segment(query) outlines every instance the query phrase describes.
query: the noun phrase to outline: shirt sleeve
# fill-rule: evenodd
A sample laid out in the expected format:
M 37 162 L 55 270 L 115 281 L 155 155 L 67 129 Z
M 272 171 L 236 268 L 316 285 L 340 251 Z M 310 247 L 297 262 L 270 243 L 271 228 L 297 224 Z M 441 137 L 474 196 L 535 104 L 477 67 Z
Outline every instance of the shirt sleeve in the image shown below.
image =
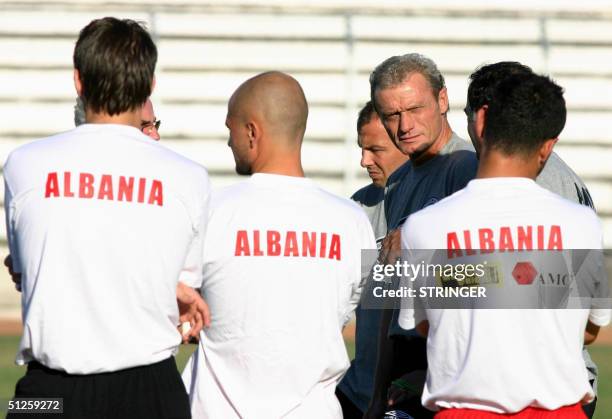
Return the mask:
M 352 290 L 348 305 L 343 315 L 343 324 L 347 323 L 351 320 L 351 316 L 357 305 L 359 304 L 363 288 L 368 279 L 377 255 L 377 246 L 373 230 L 371 225 L 364 212 L 359 218 L 359 240 L 360 244 L 359 253 L 356 260 L 360 263 L 355 263 L 354 279 L 352 283 Z
M 21 262 L 17 244 L 17 237 L 15 227 L 13 193 L 11 188 L 6 178 L 6 172 L 5 170 L 4 186 L 5 190 L 4 199 L 5 221 L 7 235 L 7 239 L 10 255 L 12 259 L 13 271 L 20 274 L 22 271 Z
M 612 318 L 612 301 L 610 297 L 609 281 L 605 261 L 605 257 L 603 249 L 603 228 L 601 222 L 597 216 L 590 212 L 587 212 L 589 216 L 593 217 L 593 232 L 591 235 L 596 238 L 593 243 L 592 249 L 586 250 L 586 256 L 579 270 L 575 275 L 580 287 L 586 288 L 586 292 L 581 292 L 581 296 L 587 296 L 591 298 L 591 308 L 589 314 L 589 321 L 598 326 L 605 326 L 609 324 Z M 580 253 L 582 252 L 574 249 L 573 254 Z
M 589 315 L 589 321 L 594 324 L 598 326 L 605 326 L 609 324 L 611 319 L 612 314 L 612 310 L 604 308 L 600 309 L 596 308 L 591 308 Z
M 410 286 L 417 294 L 413 297 L 404 297 L 412 300 L 408 303 L 404 302 L 398 316 L 398 323 L 401 328 L 407 330 L 413 330 L 422 320 L 427 320 L 426 313 L 421 300 L 418 295 L 418 287 L 414 287 L 415 282 L 410 281 L 410 283 L 406 282 L 404 286 Z M 415 250 L 420 254 L 422 253 L 415 249 L 413 243 L 414 234 L 413 232 L 414 216 L 410 216 L 404 224 L 401 230 L 401 237 L 402 259 L 409 263 L 413 263 L 418 257 L 412 252 Z
M 183 268 L 179 276 L 179 280 L 183 283 L 193 288 L 201 288 L 203 279 L 204 245 L 209 215 L 210 199 L 210 182 L 206 177 L 206 194 L 200 207 L 196 220 L 195 231 L 185 261 Z

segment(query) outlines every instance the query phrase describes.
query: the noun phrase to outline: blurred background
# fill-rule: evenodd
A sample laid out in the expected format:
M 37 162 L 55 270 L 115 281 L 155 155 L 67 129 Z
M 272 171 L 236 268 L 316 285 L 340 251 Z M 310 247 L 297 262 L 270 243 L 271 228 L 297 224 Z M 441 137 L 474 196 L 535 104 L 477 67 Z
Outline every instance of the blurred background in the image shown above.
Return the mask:
M 356 119 L 358 110 L 369 98 L 368 76 L 376 64 L 390 56 L 416 51 L 433 58 L 446 78 L 451 106 L 449 118 L 454 131 L 468 140 L 464 108 L 468 75 L 479 65 L 504 60 L 518 60 L 539 72 L 550 74 L 566 91 L 568 120 L 555 151 L 585 180 L 604 225 L 606 248 L 612 248 L 612 129 L 608 129 L 612 108 L 612 2 L 604 0 L 559 1 L 537 0 L 397 1 L 379 0 L 208 0 L 158 0 L 110 2 L 89 0 L 37 1 L 0 1 L 0 164 L 12 149 L 34 139 L 72 128 L 75 96 L 72 78 L 72 52 L 79 30 L 94 18 L 109 16 L 145 21 L 158 46 L 157 87 L 152 97 L 157 118 L 162 120 L 160 131 L 163 144 L 204 165 L 209 170 L 214 188 L 238 181 L 224 125 L 227 102 L 232 92 L 247 78 L 266 70 L 280 70 L 290 73 L 302 84 L 311 108 L 303 151 L 304 167 L 308 175 L 329 190 L 347 197 L 370 180 L 359 165 L 360 151 L 356 143 Z M 11 366 L 19 332 L 19 298 L 5 272 L 0 268 L 0 366 L 0 400 L 11 396 L 16 378 L 23 374 L 23 369 Z M 607 329 L 592 352 L 605 376 L 600 385 L 599 418 L 612 417 L 612 337 Z M 0 232 L 0 256 L 7 254 L 5 229 Z

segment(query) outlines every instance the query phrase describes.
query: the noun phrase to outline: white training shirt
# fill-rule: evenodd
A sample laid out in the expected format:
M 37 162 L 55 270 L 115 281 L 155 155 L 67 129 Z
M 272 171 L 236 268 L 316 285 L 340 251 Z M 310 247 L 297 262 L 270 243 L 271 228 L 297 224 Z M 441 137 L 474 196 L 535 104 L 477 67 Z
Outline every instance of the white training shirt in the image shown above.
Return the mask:
M 420 309 L 418 299 L 414 310 L 404 308 L 400 312 L 400 326 L 410 328 L 426 318 L 430 325 L 427 343 L 428 369 L 427 380 L 422 399 L 423 405 L 432 410 L 443 408 L 469 408 L 501 413 L 515 413 L 529 406 L 551 410 L 564 406 L 592 400 L 593 394 L 581 354 L 587 319 L 602 326 L 610 322 L 610 310 L 592 309 L 539 310 L 535 309 L 492 309 L 486 310 Z M 534 235 L 533 246 L 538 244 L 537 231 L 544 231 L 544 249 L 548 246 L 553 229 L 559 231 L 563 249 L 601 249 L 603 240 L 600 222 L 592 209 L 571 202 L 538 186 L 534 181 L 526 178 L 489 178 L 472 180 L 466 188 L 441 201 L 410 216 L 401 231 L 403 249 L 446 249 L 449 243 L 458 243 L 461 249 L 479 249 L 492 243 L 499 250 L 502 228 L 508 228 L 516 246 L 518 226 L 525 232 L 530 225 Z M 479 244 L 482 229 L 490 229 L 492 236 L 482 233 L 488 244 Z
M 209 195 L 209 179 L 204 168 L 155 142 L 134 127 L 110 124 L 86 124 L 67 132 L 24 145 L 11 153 L 4 167 L 8 239 L 15 270 L 22 273 L 22 313 L 24 330 L 16 362 L 22 364 L 35 360 L 51 368 L 74 374 L 87 374 L 118 370 L 158 362 L 174 354 L 181 339 L 176 327 L 178 320 L 176 286 L 179 279 L 195 288 L 201 285 L 202 254 Z
M 212 318 L 211 327 L 203 331 L 199 348 L 189 361 L 182 376 L 189 391 L 193 418 L 342 418 L 342 413 L 334 394 L 336 384 L 350 365 L 341 332 L 360 298 L 361 266 L 361 249 L 375 249 L 376 245 L 371 226 L 363 210 L 351 201 L 337 197 L 319 188 L 310 179 L 268 174 L 255 174 L 248 180 L 213 194 L 205 250 L 203 295 L 210 307 Z

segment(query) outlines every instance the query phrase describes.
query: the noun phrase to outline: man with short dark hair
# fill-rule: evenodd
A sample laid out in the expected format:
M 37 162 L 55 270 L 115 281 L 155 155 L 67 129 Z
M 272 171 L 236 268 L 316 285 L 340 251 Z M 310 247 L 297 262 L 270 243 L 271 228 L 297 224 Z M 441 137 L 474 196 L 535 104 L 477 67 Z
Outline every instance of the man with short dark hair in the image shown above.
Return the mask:
M 74 52 L 74 79 L 76 90 L 85 105 L 87 123 L 69 131 L 24 145 L 11 153 L 4 167 L 8 242 L 12 257 L 11 271 L 21 277 L 23 333 L 16 362 L 28 365 L 27 373 L 16 385 L 15 397 L 63 398 L 63 418 L 190 418 L 188 398 L 173 358 L 182 337 L 175 327 L 194 304 L 202 311 L 195 318 L 193 335 L 201 328 L 204 301 L 191 289 L 201 286 L 202 249 L 208 211 L 209 181 L 206 169 L 152 141 L 141 132 L 141 111 L 153 88 L 157 50 L 147 30 L 134 21 L 108 17 L 92 21 L 80 33 Z
M 398 149 L 409 156 L 410 160 L 393 173 L 388 180 L 385 197 L 385 209 L 388 233 L 383 243 L 382 259 L 400 249 L 400 238 L 399 229 L 409 215 L 444 198 L 461 189 L 475 176 L 477 164 L 476 156 L 470 144 L 457 136 L 452 130 L 447 119 L 449 104 L 444 78 L 432 60 L 420 54 L 407 54 L 389 58 L 377 66 L 370 76 L 371 99 L 386 130 Z M 385 310 L 382 316 L 380 342 L 374 392 L 367 418 L 378 418 L 388 408 L 398 404 L 398 400 L 388 399 L 387 395 L 392 379 L 412 371 L 426 369 L 425 341 L 413 331 L 405 332 L 397 324 L 397 310 Z M 417 402 L 417 414 L 428 415 Z
M 610 322 L 610 310 L 598 308 L 543 310 L 490 309 L 485 312 L 473 309 L 447 309 L 428 305 L 427 300 L 415 305 L 415 310 L 401 309 L 399 324 L 410 329 L 416 321 L 418 332 L 427 337 L 428 373 L 422 401 L 427 408 L 439 411 L 435 419 L 455 418 L 504 417 L 510 413 L 523 418 L 584 418 L 580 405 L 593 399 L 580 349 L 584 341 L 594 341 L 599 327 Z M 447 249 L 455 236 L 466 240 L 461 249 L 483 249 L 483 230 L 491 233 L 487 251 L 507 251 L 507 243 L 519 243 L 525 231 L 555 229 L 559 232 L 555 249 L 601 249 L 603 234 L 599 220 L 591 209 L 571 202 L 538 186 L 534 180 L 546 163 L 565 123 L 566 109 L 561 88 L 548 78 L 531 74 L 509 76 L 491 88 L 486 113 L 481 110 L 476 113 L 474 131 L 482 140 L 477 178 L 461 191 L 430 207 L 411 215 L 402 228 L 402 248 L 407 249 Z M 492 308 L 486 303 L 474 302 L 470 307 Z M 543 246 L 533 242 L 525 250 L 537 250 Z M 480 237 L 479 243 L 466 244 L 469 237 Z M 531 289 L 514 277 L 521 291 Z M 537 284 L 532 291 L 538 293 Z
M 474 132 L 474 122 L 476 113 L 481 109 L 485 113 L 490 101 L 491 92 L 500 81 L 512 75 L 533 74 L 532 69 L 518 62 L 500 62 L 480 67 L 470 75 L 470 83 L 468 88 L 466 108 L 464 110 L 468 119 L 468 132 L 478 155 L 482 139 Z M 554 151 L 536 179 L 539 185 L 572 201 L 594 208 L 593 202 L 587 187 L 582 180 Z
M 359 113 L 357 123 L 358 144 L 362 151 L 361 166 L 367 169 L 372 182 L 354 193 L 351 198 L 358 203 L 366 211 L 379 246 L 387 232 L 384 210 L 384 188 L 390 175 L 399 167 L 408 160 L 408 156 L 404 154 L 393 144 L 379 118 L 371 101 L 368 101 Z M 345 419 L 357 418 L 361 419 L 369 404 L 373 388 L 376 363 L 378 333 L 380 326 L 381 310 L 364 309 L 360 304 L 356 310 L 355 357 L 347 373 L 339 385 L 336 393 L 341 404 Z
M 367 170 L 372 183 L 355 192 L 351 198 L 362 206 L 368 215 L 375 232 L 377 243 L 381 242 L 387 231 L 384 210 L 384 189 L 391 174 L 406 162 L 410 158 L 396 147 L 389 137 L 371 101 L 368 101 L 361 110 L 358 116 L 357 126 L 358 144 L 361 149 L 361 166 Z
M 481 66 L 470 75 L 470 82 L 467 94 L 467 103 L 464 110 L 467 117 L 469 135 L 478 155 L 482 147 L 483 137 L 477 133 L 476 121 L 478 112 L 486 113 L 496 87 L 501 82 L 512 75 L 528 75 L 533 74 L 532 69 L 518 62 L 505 61 Z M 578 175 L 553 151 L 536 179 L 536 183 L 542 187 L 562 196 L 574 202 L 588 206 L 595 209 L 587 187 Z M 589 379 L 597 396 L 597 367 L 591 358 L 585 346 L 583 350 L 583 356 L 589 375 Z M 594 414 L 597 397 L 588 405 L 582 406 L 585 412 L 590 418 Z
M 160 140 L 159 128 L 162 122 L 156 118 L 152 102 L 149 97 L 142 108 L 141 115 L 141 131 L 156 141 Z M 86 123 L 86 113 L 84 108 L 84 104 L 81 98 L 77 97 L 75 106 L 74 107 L 74 115 L 75 127 Z

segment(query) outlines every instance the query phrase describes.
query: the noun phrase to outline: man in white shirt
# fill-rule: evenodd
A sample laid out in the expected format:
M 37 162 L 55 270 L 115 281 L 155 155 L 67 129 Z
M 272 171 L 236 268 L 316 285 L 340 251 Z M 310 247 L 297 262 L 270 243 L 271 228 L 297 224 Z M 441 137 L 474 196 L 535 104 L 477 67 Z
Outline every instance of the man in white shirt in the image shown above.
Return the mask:
M 518 62 L 503 61 L 478 67 L 470 76 L 470 83 L 468 87 L 466 106 L 464 110 L 468 121 L 467 129 L 478 155 L 483 138 L 477 136 L 474 126 L 476 111 L 482 108 L 487 109 L 491 94 L 497 84 L 507 77 L 519 74 L 533 74 L 532 69 Z M 545 166 L 536 178 L 536 183 L 546 189 L 572 201 L 595 209 L 589 190 L 581 178 L 553 151 L 547 161 Z M 583 405 L 583 409 L 589 418 L 593 417 L 596 405 L 597 395 L 597 367 L 591 358 L 586 347 L 582 351 L 591 384 L 595 393 L 595 399 L 587 405 Z
M 157 50 L 147 31 L 134 21 L 106 18 L 93 21 L 81 31 L 74 53 L 74 78 L 77 94 L 85 101 L 86 123 L 70 131 L 29 143 L 12 152 L 4 166 L 7 233 L 14 273 L 21 275 L 23 332 L 16 363 L 29 365 L 27 373 L 16 385 L 16 397 L 62 397 L 64 418 L 190 418 L 188 398 L 173 358 L 180 342 L 178 300 L 184 310 L 196 300 L 191 289 L 201 286 L 202 250 L 208 210 L 209 182 L 205 168 L 169 150 L 140 132 L 142 108 L 153 88 Z
M 417 298 L 415 310 L 401 309 L 399 322 L 401 327 L 412 327 L 416 321 L 418 331 L 427 336 L 428 373 L 422 401 L 427 408 L 440 411 L 435 418 L 492 418 L 511 413 L 520 418 L 585 418 L 580 406 L 594 398 L 581 355 L 583 341 L 594 341 L 598 328 L 610 322 L 610 309 L 520 310 L 491 309 L 486 312 L 466 309 L 452 310 L 429 306 Z M 496 87 L 487 109 L 477 110 L 474 126 L 479 138 L 483 138 L 477 177 L 463 190 L 409 217 L 401 230 L 402 248 L 407 249 L 447 249 L 458 252 L 477 249 L 498 250 L 512 254 L 512 243 L 528 243 L 526 249 L 602 249 L 603 237 L 600 223 L 592 209 L 568 201 L 538 186 L 534 180 L 546 162 L 565 123 L 566 111 L 561 88 L 545 77 L 530 74 L 508 77 Z M 514 279 L 521 287 L 523 279 L 514 272 L 503 286 L 508 289 Z M 526 241 L 525 232 L 531 232 L 538 237 Z
M 337 197 L 321 189 L 304 176 L 301 164 L 301 146 L 306 126 L 308 107 L 301 87 L 295 79 L 283 73 L 269 71 L 244 82 L 230 98 L 226 123 L 230 133 L 229 140 L 239 174 L 251 175 L 250 179 L 213 194 L 205 246 L 204 279 L 201 292 L 212 310 L 211 327 L 201 335 L 201 343 L 182 374 L 190 395 L 193 418 L 342 418 L 342 412 L 333 391 L 350 364 L 341 331 L 358 302 L 361 288 L 361 249 L 375 249 L 374 235 L 366 214 L 352 201 Z

